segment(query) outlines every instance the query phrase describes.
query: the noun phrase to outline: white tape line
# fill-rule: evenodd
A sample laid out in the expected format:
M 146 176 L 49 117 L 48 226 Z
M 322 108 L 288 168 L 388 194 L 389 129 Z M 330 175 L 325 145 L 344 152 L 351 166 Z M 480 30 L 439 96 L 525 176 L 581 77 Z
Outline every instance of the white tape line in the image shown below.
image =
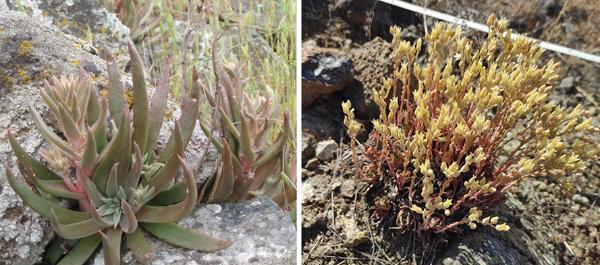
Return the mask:
M 418 13 L 454 24 L 455 24 L 470 28 L 484 32 L 489 32 L 489 29 L 486 25 L 463 19 L 454 16 L 429 9 L 424 7 L 398 0 L 378 0 L 379 2 L 383 2 L 392 5 L 414 12 Z M 563 46 L 535 39 L 534 38 L 526 37 L 527 38 L 538 42 L 541 48 L 559 53 L 577 57 L 581 59 L 597 63 L 600 63 L 600 56 L 576 50 Z M 517 34 L 512 34 L 513 38 L 517 38 Z

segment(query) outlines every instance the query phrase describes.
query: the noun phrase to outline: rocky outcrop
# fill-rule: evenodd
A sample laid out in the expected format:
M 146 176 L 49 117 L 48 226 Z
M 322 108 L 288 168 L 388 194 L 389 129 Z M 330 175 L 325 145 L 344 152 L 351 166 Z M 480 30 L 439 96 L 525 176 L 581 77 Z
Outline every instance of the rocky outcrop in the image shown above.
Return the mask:
M 105 67 L 102 60 L 82 48 L 84 44 L 78 39 L 62 33 L 58 29 L 41 24 L 23 13 L 8 11 L 0 11 L 0 103 L 0 132 L 2 136 L 8 128 L 16 135 L 18 140 L 25 148 L 27 152 L 37 155 L 46 145 L 38 132 L 33 127 L 33 123 L 25 105 L 29 103 L 41 110 L 43 117 L 47 115 L 37 89 L 43 85 L 43 80 L 52 75 L 75 74 L 80 64 L 91 74 L 100 75 L 104 72 Z M 4 170 L 0 170 L 0 264 L 30 265 L 40 261 L 46 244 L 52 235 L 49 223 L 25 206 L 6 181 Z M 2 139 L 0 143 L 0 161 L 15 165 L 15 159 L 8 143 Z M 19 175 L 14 165 L 10 170 Z
M 180 225 L 207 232 L 217 237 L 234 241 L 232 246 L 224 250 L 212 253 L 206 253 L 190 250 L 184 250 L 170 245 L 150 237 L 155 255 L 152 264 L 171 264 L 175 265 L 208 264 L 228 264 L 235 265 L 250 264 L 273 265 L 295 264 L 296 247 L 295 228 L 289 216 L 268 198 L 258 198 L 242 203 L 235 203 L 220 205 L 215 204 L 198 206 L 194 213 L 180 221 Z M 122 264 L 139 264 L 129 250 L 123 257 Z M 94 260 L 93 265 L 104 265 L 102 253 L 99 253 Z
M 13 10 L 18 10 L 20 5 L 33 18 L 45 24 L 53 25 L 65 33 L 90 41 L 95 47 L 101 47 L 107 45 L 114 50 L 121 49 L 125 51 L 130 30 L 120 22 L 116 15 L 106 10 L 98 0 L 8 0 L 8 6 Z

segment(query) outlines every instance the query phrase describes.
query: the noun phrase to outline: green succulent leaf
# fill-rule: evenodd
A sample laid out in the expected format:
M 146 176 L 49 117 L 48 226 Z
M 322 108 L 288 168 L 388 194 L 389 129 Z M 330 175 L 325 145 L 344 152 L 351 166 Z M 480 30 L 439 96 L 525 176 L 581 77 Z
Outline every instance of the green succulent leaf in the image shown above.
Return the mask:
M 153 152 L 153 148 L 157 141 L 159 135 L 160 129 L 162 126 L 168 100 L 168 96 L 170 88 L 170 72 L 167 70 L 165 70 L 158 81 L 157 87 L 152 97 L 149 111 L 148 120 L 148 132 L 147 145 L 145 150 L 143 150 L 144 154 L 151 152 Z M 170 65 L 168 62 L 165 69 L 170 69 Z
M 131 140 L 127 137 L 132 135 L 129 132 L 130 128 L 128 120 L 128 110 L 123 108 L 121 119 L 121 124 L 120 128 L 117 133 L 117 135 L 113 137 L 106 148 L 101 152 L 98 158 L 99 163 L 94 171 L 92 178 L 96 186 L 100 192 L 104 192 L 106 189 L 107 180 L 111 169 L 114 163 L 118 160 L 120 149 L 123 142 Z
M 219 239 L 203 233 L 171 223 L 139 223 L 144 229 L 158 238 L 173 245 L 189 249 L 207 252 L 211 252 L 221 250 L 227 248 L 233 243 L 232 241 Z
M 223 202 L 227 200 L 234 190 L 235 177 L 234 175 L 232 161 L 232 154 L 230 150 L 229 146 L 225 141 L 224 145 L 223 158 L 222 173 L 217 175 L 211 192 L 208 199 L 209 202 Z
M 168 189 L 165 190 L 156 195 L 153 199 L 148 202 L 147 205 L 158 206 L 162 206 L 179 203 L 185 199 L 187 195 L 186 190 L 186 184 L 187 183 L 183 182 L 176 183 Z
M 69 210 L 64 208 L 57 203 L 46 199 L 30 190 L 24 185 L 18 182 L 6 165 L 5 168 L 5 173 L 9 183 L 14 190 L 24 202 L 26 204 L 33 210 L 45 218 L 51 218 L 52 214 L 51 211 L 55 211 L 61 218 L 65 222 L 71 223 L 85 220 L 89 218 L 89 214 L 81 212 Z
M 53 196 L 61 198 L 73 199 L 77 200 L 81 200 L 86 198 L 85 194 L 70 191 L 65 184 L 63 180 L 43 180 L 38 178 L 34 176 L 30 176 L 36 187 Z
M 113 220 L 111 218 L 103 217 L 96 207 L 96 205 L 92 200 L 91 202 L 90 211 L 89 211 L 92 217 L 99 226 L 105 227 L 114 226 Z
M 180 168 L 179 162 L 177 158 L 183 156 L 184 150 L 184 146 L 182 132 L 181 128 L 177 121 L 175 124 L 175 130 L 173 136 L 175 139 L 175 148 L 169 159 L 166 163 L 153 178 L 149 179 L 145 179 L 145 185 L 148 185 L 154 188 L 154 193 L 152 197 L 159 193 L 168 187 L 168 185 L 177 175 Z
M 74 248 L 64 257 L 63 257 L 57 265 L 83 265 L 89 258 L 94 252 L 102 240 L 98 234 L 93 235 L 89 236 L 78 241 Z
M 127 107 L 126 102 L 124 96 L 124 89 L 119 69 L 114 57 L 110 49 L 105 45 L 104 50 L 105 59 L 107 63 L 107 68 L 109 83 L 109 102 L 110 116 L 114 119 L 117 126 L 120 126 L 121 122 L 122 114 L 123 109 Z
M 104 149 L 108 142 L 106 134 L 106 125 L 105 121 L 108 110 L 108 104 L 105 99 L 101 98 L 99 101 L 100 107 L 100 113 L 97 120 L 92 125 L 91 129 L 95 137 L 96 145 L 96 150 L 100 151 Z M 95 96 L 90 98 L 96 98 Z
M 54 133 L 51 128 L 46 125 L 39 114 L 32 105 L 28 103 L 28 108 L 33 117 L 36 128 L 40 131 L 40 133 L 45 140 L 52 144 L 53 144 L 59 148 L 64 152 L 70 155 L 75 155 L 75 153 L 68 143 L 63 140 Z
M 152 259 L 154 254 L 150 245 L 148 241 L 145 237 L 141 229 L 139 228 L 132 233 L 126 234 L 127 244 L 129 248 L 133 253 L 137 260 L 138 261 L 143 264 L 149 264 Z
M 90 128 L 87 128 L 87 134 L 85 142 L 85 148 L 80 162 L 80 166 L 85 172 L 85 176 L 88 177 L 91 175 L 91 170 L 96 162 L 97 154 L 97 145 L 93 134 Z
M 127 180 L 127 184 L 124 188 L 127 193 L 128 198 L 132 196 L 132 192 L 137 188 L 142 172 L 143 160 L 141 151 L 138 145 L 134 141 L 134 158 L 133 165 L 128 175 Z
M 200 89 L 197 85 L 194 85 L 188 99 L 184 99 L 182 105 L 181 109 L 182 113 L 178 120 L 178 122 L 181 127 L 182 139 L 181 138 L 184 150 L 186 148 L 189 142 L 194 131 L 198 115 L 199 102 L 198 99 L 199 92 L 193 92 L 194 90 L 198 90 Z M 167 161 L 170 160 L 173 150 L 176 146 L 177 136 L 174 134 L 171 136 L 159 158 L 159 162 L 166 164 Z M 195 84 L 198 82 L 193 82 Z
M 222 154 L 224 150 L 224 146 L 223 143 L 219 142 L 217 138 L 210 136 L 210 140 L 218 151 Z M 241 172 L 242 170 L 241 162 L 239 160 L 236 156 L 232 156 L 232 162 L 236 172 Z M 200 125 L 203 132 L 208 138 L 210 134 L 209 128 L 208 128 L 201 122 L 200 121 Z
M 137 213 L 137 217 L 140 222 L 157 223 L 162 223 L 177 222 L 191 213 L 197 201 L 197 189 L 195 181 L 191 171 L 187 166 L 181 157 L 178 158 L 183 169 L 186 184 L 185 199 L 179 203 L 165 206 L 157 206 L 143 205 Z
M 137 230 L 138 226 L 138 221 L 135 213 L 130 205 L 125 200 L 121 200 L 121 207 L 123 211 L 124 215 L 124 216 L 121 217 L 119 224 L 122 230 L 126 233 L 132 233 Z
M 119 163 L 115 163 L 112 168 L 109 175 L 106 186 L 106 195 L 109 197 L 116 197 L 117 193 L 118 193 L 119 187 L 117 178 L 118 174 L 117 174 L 119 166 Z
M 89 218 L 83 221 L 65 224 L 61 224 L 59 221 L 54 208 L 52 208 L 51 211 L 50 221 L 53 228 L 56 233 L 63 238 L 68 239 L 78 239 L 82 238 L 87 237 L 96 233 L 104 228 L 96 223 L 96 222 L 93 218 Z
M 39 179 L 48 180 L 61 180 L 61 177 L 56 174 L 51 170 L 28 154 L 17 141 L 12 132 L 8 131 L 7 134 L 11 147 L 13 151 L 16 155 L 18 162 L 25 167 L 31 169 L 33 174 Z
M 251 165 L 254 161 L 255 157 L 254 153 L 252 149 L 252 140 L 250 136 L 250 129 L 247 122 L 246 118 L 242 115 L 240 118 L 241 130 L 241 137 L 240 146 L 241 150 L 244 155 L 245 158 Z
M 104 196 L 100 193 L 93 182 L 93 181 L 88 178 L 82 178 L 83 183 L 83 187 L 90 201 L 96 205 L 102 205 L 103 203 Z
M 122 233 L 122 230 L 118 228 L 107 228 L 105 233 L 99 231 L 103 245 L 104 253 L 104 261 L 106 265 L 120 265 L 120 249 Z
M 134 113 L 133 122 L 133 140 L 137 143 L 141 150 L 145 152 L 148 133 L 148 99 L 145 81 L 144 67 L 143 62 L 131 39 L 128 44 L 129 52 L 131 60 L 131 69 L 133 85 L 133 109 Z

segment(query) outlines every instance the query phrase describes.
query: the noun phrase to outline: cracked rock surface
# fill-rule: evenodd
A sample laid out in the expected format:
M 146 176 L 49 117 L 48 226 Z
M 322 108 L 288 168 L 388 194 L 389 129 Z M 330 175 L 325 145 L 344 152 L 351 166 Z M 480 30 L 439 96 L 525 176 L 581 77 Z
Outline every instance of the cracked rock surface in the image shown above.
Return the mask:
M 178 248 L 148 236 L 150 242 L 154 249 L 155 256 L 152 265 L 166 264 L 179 265 L 224 264 L 236 265 L 241 264 L 280 265 L 295 264 L 296 256 L 296 246 L 295 228 L 289 216 L 285 213 L 273 202 L 267 198 L 258 198 L 241 203 L 199 205 L 191 215 L 181 220 L 180 225 L 198 230 L 220 238 L 234 241 L 233 245 L 226 249 L 212 253 L 208 253 Z M 127 251 L 122 258 L 122 264 L 133 265 L 139 264 L 133 256 L 132 252 Z M 97 265 L 103 265 L 103 253 L 98 253 L 92 264 Z

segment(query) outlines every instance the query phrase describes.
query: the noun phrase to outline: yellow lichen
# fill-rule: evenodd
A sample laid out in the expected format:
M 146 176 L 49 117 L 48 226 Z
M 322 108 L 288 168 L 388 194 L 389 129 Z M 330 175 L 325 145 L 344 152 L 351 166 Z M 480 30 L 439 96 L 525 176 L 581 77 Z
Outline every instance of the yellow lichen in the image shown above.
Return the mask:
M 33 47 L 31 41 L 27 40 L 23 41 L 22 41 L 19 47 L 18 51 L 18 55 L 21 57 L 25 57 L 30 55 L 33 49 Z
M 31 78 L 27 72 L 23 69 L 19 69 L 17 72 L 17 75 L 19 79 L 21 84 L 28 84 L 32 81 Z

